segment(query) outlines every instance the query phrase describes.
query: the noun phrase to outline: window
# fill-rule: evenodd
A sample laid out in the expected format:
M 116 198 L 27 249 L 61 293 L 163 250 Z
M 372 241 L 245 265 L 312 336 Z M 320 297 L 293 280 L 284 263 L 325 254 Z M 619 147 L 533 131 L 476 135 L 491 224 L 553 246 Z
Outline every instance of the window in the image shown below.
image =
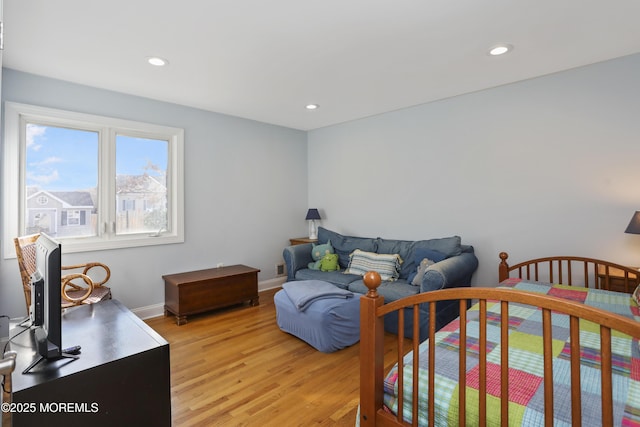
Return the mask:
M 122 200 L 121 211 L 134 211 L 135 209 L 135 200 Z
M 62 211 L 62 219 L 63 217 L 62 223 L 63 227 L 64 225 L 75 226 L 80 225 L 81 213 L 81 211 L 77 210 L 71 210 L 67 211 Z
M 3 224 L 6 233 L 4 254 L 14 254 L 12 237 L 39 232 L 44 232 L 62 241 L 66 252 L 183 242 L 183 130 L 169 127 L 51 109 L 7 102 L 5 106 L 5 123 L 3 188 L 5 212 Z

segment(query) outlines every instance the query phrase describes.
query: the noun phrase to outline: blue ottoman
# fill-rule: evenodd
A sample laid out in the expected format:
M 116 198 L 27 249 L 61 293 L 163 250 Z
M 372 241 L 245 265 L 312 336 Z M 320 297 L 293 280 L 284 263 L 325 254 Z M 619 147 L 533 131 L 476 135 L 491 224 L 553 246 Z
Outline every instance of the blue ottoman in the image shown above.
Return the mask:
M 336 287 L 329 283 L 316 280 L 288 282 L 283 285 L 283 289 L 277 292 L 274 296 L 277 323 L 280 329 L 303 340 L 321 352 L 329 353 L 352 345 L 359 341 L 360 335 L 360 294 L 350 292 Z M 323 294 L 324 289 L 327 293 Z

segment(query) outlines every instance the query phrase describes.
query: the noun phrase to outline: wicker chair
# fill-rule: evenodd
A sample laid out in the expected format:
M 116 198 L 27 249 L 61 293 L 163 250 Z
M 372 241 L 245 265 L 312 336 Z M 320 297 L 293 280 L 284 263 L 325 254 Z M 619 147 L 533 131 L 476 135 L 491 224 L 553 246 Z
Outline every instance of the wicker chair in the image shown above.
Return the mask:
M 66 266 L 62 266 L 62 270 L 82 270 L 82 272 L 74 272 L 61 276 L 61 290 L 62 308 L 83 304 L 90 304 L 112 298 L 110 288 L 103 285 L 110 279 L 110 268 L 104 264 L 97 262 L 88 263 Z M 14 238 L 16 252 L 24 293 L 27 312 L 29 314 L 31 303 L 31 290 L 30 286 L 31 276 L 36 271 L 36 255 L 35 244 L 40 234 L 32 235 Z M 93 268 L 103 268 L 105 277 L 102 281 L 97 282 L 86 274 Z

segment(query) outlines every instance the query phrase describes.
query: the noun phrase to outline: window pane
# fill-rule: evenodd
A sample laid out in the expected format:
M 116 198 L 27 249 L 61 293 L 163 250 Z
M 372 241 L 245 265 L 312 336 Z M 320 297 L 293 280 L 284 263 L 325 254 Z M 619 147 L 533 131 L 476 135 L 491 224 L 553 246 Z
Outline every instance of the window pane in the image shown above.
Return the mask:
M 99 132 L 51 126 L 28 122 L 26 126 L 26 185 L 25 189 L 26 213 L 24 220 L 25 234 L 44 232 L 57 237 L 84 237 L 97 235 L 97 212 L 98 148 Z
M 116 135 L 116 233 L 121 234 L 157 232 L 161 230 L 169 231 L 168 210 L 167 173 L 169 150 L 169 144 L 167 140 L 139 138 L 123 135 Z

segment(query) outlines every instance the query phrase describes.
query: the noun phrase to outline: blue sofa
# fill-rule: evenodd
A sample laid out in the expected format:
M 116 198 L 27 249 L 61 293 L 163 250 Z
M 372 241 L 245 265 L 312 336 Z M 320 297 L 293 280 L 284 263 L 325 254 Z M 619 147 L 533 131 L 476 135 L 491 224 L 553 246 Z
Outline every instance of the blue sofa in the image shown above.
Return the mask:
M 446 288 L 470 286 L 472 276 L 479 265 L 472 246 L 461 244 L 460 236 L 412 241 L 346 236 L 319 226 L 318 233 L 318 244 L 324 244 L 330 241 L 338 258 L 340 270 L 331 272 L 309 269 L 308 264 L 312 262 L 312 244 L 305 244 L 286 247 L 283 252 L 287 270 L 288 281 L 305 280 L 322 280 L 356 293 L 365 294 L 367 289 L 362 280 L 362 276 L 343 273 L 349 264 L 350 255 L 355 249 L 382 254 L 398 254 L 402 260 L 398 280 L 383 281 L 378 290 L 387 303 L 401 298 L 419 293 Z M 437 304 L 436 328 L 440 328 L 459 316 L 459 305 L 457 301 L 442 301 Z M 425 253 L 443 259 L 427 268 L 418 286 L 413 283 L 420 263 Z M 420 309 L 420 341 L 426 339 L 429 320 L 429 312 Z M 385 317 L 385 330 L 396 334 L 398 330 L 397 315 Z M 412 337 L 413 311 L 405 310 L 405 337 Z

